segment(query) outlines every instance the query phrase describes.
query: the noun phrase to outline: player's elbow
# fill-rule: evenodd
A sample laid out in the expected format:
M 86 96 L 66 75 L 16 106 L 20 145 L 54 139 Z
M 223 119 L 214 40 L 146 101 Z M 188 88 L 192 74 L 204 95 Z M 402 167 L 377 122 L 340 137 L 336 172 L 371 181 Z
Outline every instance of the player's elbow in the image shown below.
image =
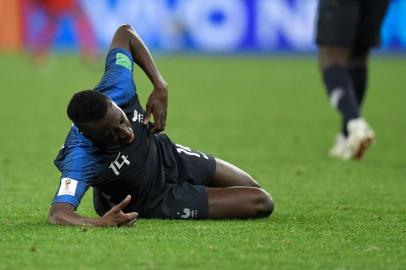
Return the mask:
M 69 216 L 71 212 L 73 212 L 74 207 L 72 205 L 63 203 L 55 203 L 51 205 L 48 216 L 48 220 L 50 224 L 66 224 L 66 217 Z
M 66 213 L 63 213 L 65 212 L 61 210 L 57 210 L 57 211 L 50 212 L 48 218 L 49 223 L 53 225 L 63 225 L 70 224 L 66 222 L 66 218 L 65 217 Z
M 58 216 L 57 212 L 51 212 L 51 210 L 48 216 L 48 221 L 49 223 L 54 225 L 59 224 L 58 221 Z
M 56 222 L 56 218 L 55 215 L 50 215 L 49 214 L 48 219 L 49 224 L 55 225 L 59 223 Z
M 119 26 L 116 31 L 116 35 L 124 36 L 129 34 L 130 31 L 134 31 L 133 27 L 129 24 L 123 24 Z
M 53 206 L 51 206 L 48 216 L 48 219 L 49 223 L 54 225 L 61 224 L 61 220 L 60 215 L 61 211 L 59 209 L 59 211 Z

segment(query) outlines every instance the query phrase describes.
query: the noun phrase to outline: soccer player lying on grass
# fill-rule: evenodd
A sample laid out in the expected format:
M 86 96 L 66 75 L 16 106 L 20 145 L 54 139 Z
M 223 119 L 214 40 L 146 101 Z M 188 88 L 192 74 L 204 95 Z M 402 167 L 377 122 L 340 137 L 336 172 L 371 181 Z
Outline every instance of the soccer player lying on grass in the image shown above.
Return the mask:
M 105 74 L 95 89 L 78 92 L 72 97 L 67 110 L 68 116 L 74 123 L 55 161 L 56 165 L 62 174 L 59 188 L 53 200 L 49 214 L 49 221 L 53 224 L 87 225 L 94 226 L 131 225 L 138 218 L 201 219 L 253 218 L 269 216 L 273 210 L 273 203 L 269 194 L 259 187 L 258 183 L 242 170 L 226 162 L 190 148 L 173 143 L 165 134 L 159 133 L 164 129 L 167 111 L 167 84 L 158 71 L 148 50 L 130 25 L 122 25 L 116 30 L 106 61 Z M 154 88 L 147 102 L 146 111 L 140 106 L 133 78 L 133 62 L 140 66 L 153 84 Z M 93 186 L 93 199 L 94 207 L 100 218 L 83 217 L 75 212 L 84 194 L 89 186 Z M 152 113 L 155 123 L 149 121 Z

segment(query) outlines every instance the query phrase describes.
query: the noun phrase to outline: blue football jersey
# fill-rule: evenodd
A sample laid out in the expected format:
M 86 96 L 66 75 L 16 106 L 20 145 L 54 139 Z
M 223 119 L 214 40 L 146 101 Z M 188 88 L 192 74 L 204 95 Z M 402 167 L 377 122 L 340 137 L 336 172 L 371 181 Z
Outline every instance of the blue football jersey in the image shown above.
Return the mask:
M 91 184 L 91 181 L 101 173 L 102 156 L 98 153 L 99 150 L 92 141 L 82 135 L 76 126 L 72 125 L 67 137 L 54 162 L 61 173 L 61 177 L 59 186 L 52 203 L 68 203 L 77 208 L 83 196 Z M 95 91 L 100 91 L 108 96 L 120 107 L 125 106 L 133 97 L 137 95 L 135 83 L 133 79 L 133 67 L 134 65 L 132 56 L 130 52 L 121 48 L 115 48 L 108 53 L 105 66 L 105 72 L 99 84 L 95 87 Z

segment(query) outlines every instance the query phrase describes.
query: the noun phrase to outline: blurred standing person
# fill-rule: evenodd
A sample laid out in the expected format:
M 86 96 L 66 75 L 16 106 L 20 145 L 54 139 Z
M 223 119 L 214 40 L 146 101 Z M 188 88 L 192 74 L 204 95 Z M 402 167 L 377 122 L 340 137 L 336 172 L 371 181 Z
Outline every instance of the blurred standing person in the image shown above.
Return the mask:
M 93 62 L 97 53 L 97 44 L 95 36 L 89 21 L 80 4 L 79 0 L 31 0 L 35 6 L 43 10 L 46 16 L 44 25 L 40 30 L 38 34 L 34 35 L 33 46 L 32 51 L 34 62 L 40 65 L 44 63 L 48 57 L 50 48 L 60 19 L 64 16 L 72 16 L 74 20 L 75 25 L 78 35 L 78 40 L 82 57 L 87 62 Z
M 362 159 L 365 150 L 376 138 L 373 130 L 361 115 L 360 109 L 365 95 L 367 86 L 368 60 L 371 48 L 378 45 L 381 25 L 390 0 L 320 0 L 318 10 L 317 34 L 316 41 L 319 48 L 319 65 L 331 105 L 338 110 L 342 118 L 342 128 L 336 139 L 336 143 L 330 151 L 331 156 L 346 160 L 351 159 Z

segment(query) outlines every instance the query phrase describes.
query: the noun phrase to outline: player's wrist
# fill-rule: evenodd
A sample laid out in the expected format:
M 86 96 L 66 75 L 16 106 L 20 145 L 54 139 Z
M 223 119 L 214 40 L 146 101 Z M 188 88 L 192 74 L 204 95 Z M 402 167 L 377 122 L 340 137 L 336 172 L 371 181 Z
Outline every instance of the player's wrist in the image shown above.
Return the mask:
M 93 220 L 92 223 L 94 226 L 99 227 L 103 227 L 112 226 L 115 224 L 110 224 L 106 219 L 102 217 L 103 218 L 98 218 Z
M 160 78 L 153 82 L 154 90 L 167 90 L 168 86 L 167 82 L 161 77 L 162 78 Z

